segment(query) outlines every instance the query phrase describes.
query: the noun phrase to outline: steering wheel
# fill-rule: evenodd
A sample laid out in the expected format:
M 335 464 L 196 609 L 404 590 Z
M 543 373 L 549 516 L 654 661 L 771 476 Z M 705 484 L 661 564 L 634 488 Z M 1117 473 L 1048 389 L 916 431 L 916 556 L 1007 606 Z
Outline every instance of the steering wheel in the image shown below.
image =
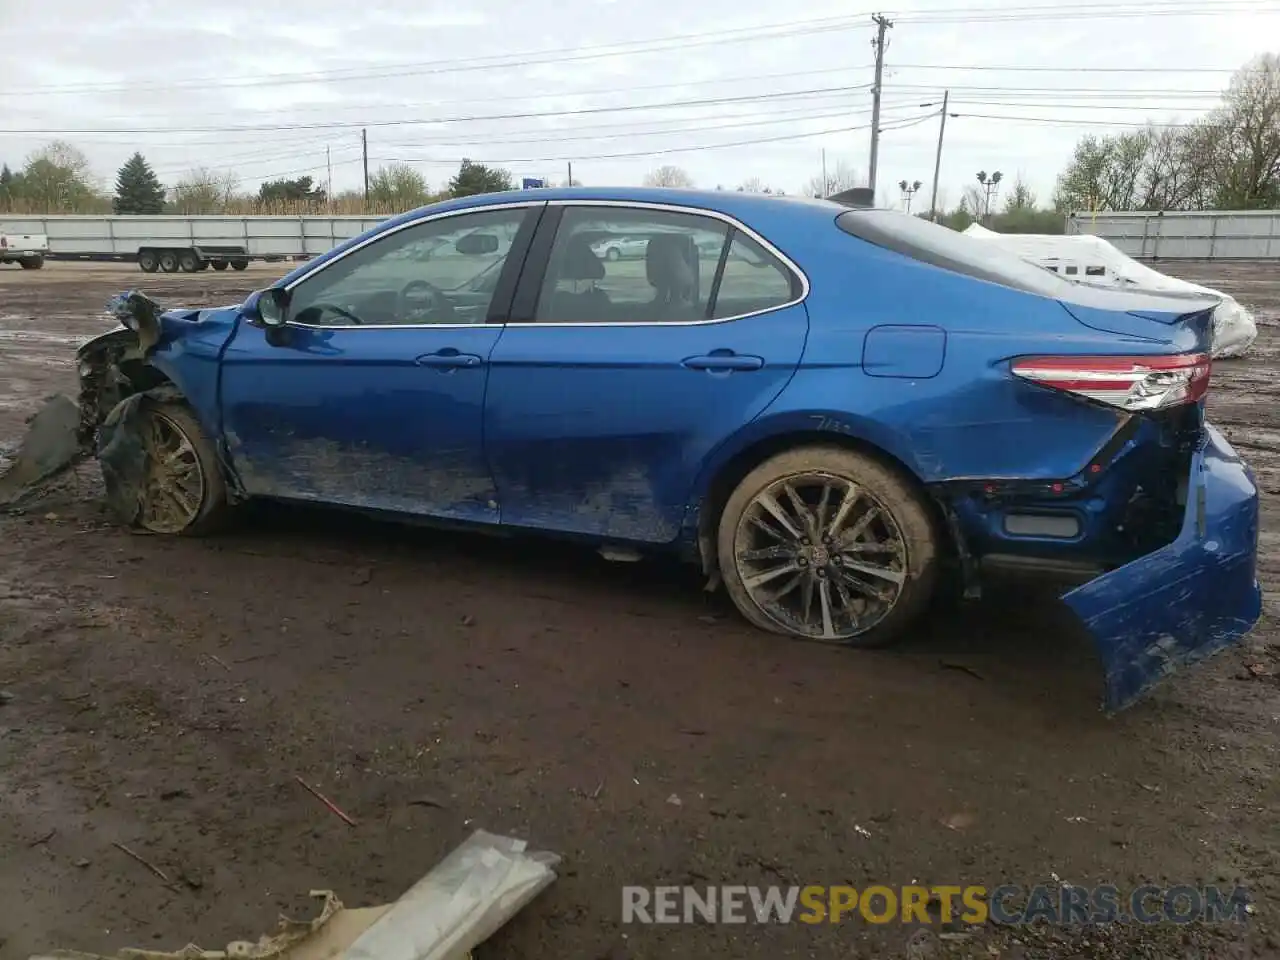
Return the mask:
M 447 322 L 454 319 L 455 313 L 453 305 L 439 288 L 427 281 L 419 279 L 411 281 L 402 288 L 399 295 L 399 308 L 397 312 L 402 321 L 414 317 L 420 316 L 441 322 Z M 429 297 L 423 298 L 418 292 L 424 291 Z
M 361 318 L 344 308 L 334 304 L 321 302 L 312 304 L 308 309 L 320 312 L 328 311 L 336 314 L 354 325 L 362 325 L 364 322 Z

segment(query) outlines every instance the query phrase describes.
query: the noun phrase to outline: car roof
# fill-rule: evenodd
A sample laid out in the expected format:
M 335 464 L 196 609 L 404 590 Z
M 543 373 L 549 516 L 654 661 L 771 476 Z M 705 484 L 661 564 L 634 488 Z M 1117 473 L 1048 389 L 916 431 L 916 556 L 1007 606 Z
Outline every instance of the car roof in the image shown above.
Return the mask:
M 570 188 L 544 188 L 483 194 L 443 201 L 395 217 L 379 226 L 387 226 L 420 218 L 426 213 L 466 209 L 471 207 L 544 201 L 585 201 L 658 204 L 705 209 L 739 217 L 750 217 L 754 212 L 767 215 L 783 209 L 816 213 L 833 218 L 847 208 L 834 202 L 814 198 L 783 196 L 747 192 L 646 187 L 574 187 Z

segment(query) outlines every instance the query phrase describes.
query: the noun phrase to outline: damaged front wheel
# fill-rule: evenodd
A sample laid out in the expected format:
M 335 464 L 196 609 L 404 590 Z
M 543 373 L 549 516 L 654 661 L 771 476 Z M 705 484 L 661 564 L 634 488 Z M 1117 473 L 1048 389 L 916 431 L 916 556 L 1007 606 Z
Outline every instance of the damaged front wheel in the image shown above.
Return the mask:
M 108 501 L 113 511 L 125 523 L 160 535 L 199 535 L 209 533 L 222 524 L 229 509 L 226 484 L 218 464 L 217 451 L 186 404 L 138 396 L 128 400 L 103 425 L 100 436 L 99 453 Z

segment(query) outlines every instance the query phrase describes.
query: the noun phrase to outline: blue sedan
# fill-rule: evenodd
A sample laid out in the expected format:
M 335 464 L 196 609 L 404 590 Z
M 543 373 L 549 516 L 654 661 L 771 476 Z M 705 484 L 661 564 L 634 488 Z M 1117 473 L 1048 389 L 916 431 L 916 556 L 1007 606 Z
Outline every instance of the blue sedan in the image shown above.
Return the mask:
M 881 645 L 907 634 L 949 571 L 969 597 L 998 572 L 1052 574 L 1071 588 L 1063 595 L 1098 645 L 1109 709 L 1124 708 L 1177 666 L 1203 658 L 1246 635 L 1261 613 L 1255 562 L 1259 501 L 1251 472 L 1204 416 L 1214 299 L 1138 293 L 1079 284 L 931 222 L 845 202 L 671 190 L 571 189 L 492 194 L 433 205 L 385 222 L 230 308 L 156 312 L 145 298 L 128 294 L 116 304 L 126 327 L 89 343 L 79 353 L 85 430 L 95 438 L 111 504 L 123 521 L 160 534 L 212 532 L 246 498 L 315 502 L 406 518 L 580 538 L 619 558 L 663 550 L 697 563 L 752 624 L 783 635 L 860 646 Z M 639 259 L 601 257 L 610 240 L 645 237 Z

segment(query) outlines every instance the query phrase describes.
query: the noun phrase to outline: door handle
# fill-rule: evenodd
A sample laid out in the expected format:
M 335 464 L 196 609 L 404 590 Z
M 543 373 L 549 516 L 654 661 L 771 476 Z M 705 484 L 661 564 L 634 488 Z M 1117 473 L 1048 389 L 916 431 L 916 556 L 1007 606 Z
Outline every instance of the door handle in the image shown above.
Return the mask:
M 435 353 L 418 356 L 415 361 L 417 365 L 439 369 L 473 368 L 479 366 L 483 363 L 483 358 L 477 355 L 461 353 L 452 348 L 446 348 Z
M 729 351 L 716 351 L 710 354 L 690 357 L 682 361 L 683 366 L 692 369 L 710 371 L 752 371 L 761 369 L 764 365 L 764 359 L 758 356 L 744 355 L 739 355 Z

